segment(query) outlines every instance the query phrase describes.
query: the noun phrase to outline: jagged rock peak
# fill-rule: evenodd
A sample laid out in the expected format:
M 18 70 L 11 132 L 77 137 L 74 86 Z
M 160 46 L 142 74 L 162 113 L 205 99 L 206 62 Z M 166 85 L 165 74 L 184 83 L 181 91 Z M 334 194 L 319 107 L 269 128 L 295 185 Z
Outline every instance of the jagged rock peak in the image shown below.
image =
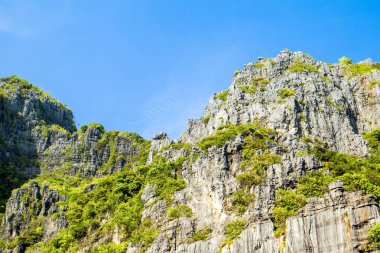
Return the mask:
M 376 116 L 380 110 L 378 99 L 379 85 L 372 85 L 380 79 L 380 70 L 378 64 L 367 63 L 351 64 L 330 64 L 316 60 L 303 52 L 295 52 L 285 49 L 273 58 L 261 58 L 256 62 L 245 65 L 243 69 L 235 72 L 231 84 L 228 89 L 213 95 L 210 99 L 201 119 L 189 121 L 188 126 L 180 140 L 187 142 L 194 143 L 213 133 L 221 126 L 227 123 L 242 124 L 257 120 L 266 126 L 285 133 L 293 138 L 314 136 L 334 146 L 335 150 L 363 155 L 367 152 L 361 133 L 380 127 L 380 119 Z M 363 65 L 363 69 L 357 68 Z

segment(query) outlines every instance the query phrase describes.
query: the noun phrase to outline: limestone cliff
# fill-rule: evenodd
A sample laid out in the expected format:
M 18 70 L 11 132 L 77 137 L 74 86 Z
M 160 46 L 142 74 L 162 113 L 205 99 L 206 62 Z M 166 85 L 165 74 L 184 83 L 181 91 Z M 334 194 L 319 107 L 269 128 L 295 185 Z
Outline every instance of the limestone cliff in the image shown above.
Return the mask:
M 175 252 L 201 253 L 206 252 L 240 253 L 251 252 L 370 252 L 379 249 L 380 239 L 376 225 L 380 220 L 379 200 L 380 189 L 380 64 L 368 61 L 353 64 L 346 58 L 336 65 L 318 61 L 303 53 L 284 50 L 275 58 L 261 58 L 256 62 L 245 65 L 243 69 L 235 72 L 229 88 L 211 97 L 202 118 L 198 120 L 190 120 L 187 128 L 178 142 L 171 141 L 165 133 L 157 134 L 152 141 L 145 140 L 136 134 L 113 131 L 106 132 L 100 124 L 93 124 L 74 131 L 71 112 L 51 99 L 37 97 L 41 108 L 32 110 L 33 96 L 13 92 L 2 101 L 2 114 L 21 115 L 28 129 L 12 134 L 20 137 L 26 131 L 32 138 L 21 137 L 17 142 L 8 139 L 5 149 L 9 156 L 17 154 L 11 145 L 33 146 L 33 153 L 24 147 L 21 153 L 27 158 L 22 171 L 33 166 L 35 172 L 27 175 L 35 178 L 12 193 L 2 220 L 2 252 L 150 252 L 154 253 Z M 4 121 L 2 127 L 9 128 L 11 122 Z M 23 91 L 23 85 L 17 84 L 14 89 Z M 9 163 L 7 156 L 3 155 L 1 160 Z

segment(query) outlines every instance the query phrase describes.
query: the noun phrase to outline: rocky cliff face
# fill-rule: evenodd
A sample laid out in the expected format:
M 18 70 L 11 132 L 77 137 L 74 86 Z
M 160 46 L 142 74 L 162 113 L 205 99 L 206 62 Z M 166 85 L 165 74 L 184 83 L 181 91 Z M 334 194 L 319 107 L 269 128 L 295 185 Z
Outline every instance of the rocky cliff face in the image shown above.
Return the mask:
M 42 173 L 29 183 L 14 191 L 8 202 L 2 223 L 2 248 L 4 252 L 167 252 L 185 252 L 194 253 L 213 252 L 234 253 L 257 252 L 363 252 L 376 251 L 380 243 L 374 227 L 380 220 L 378 200 L 380 196 L 380 130 L 380 64 L 367 62 L 356 64 L 345 61 L 335 65 L 320 62 L 303 53 L 285 50 L 273 58 L 260 58 L 257 62 L 248 64 L 234 75 L 231 86 L 226 90 L 211 97 L 202 118 L 198 120 L 190 120 L 187 129 L 178 142 L 172 142 L 164 132 L 156 135 L 151 142 L 131 133 L 107 132 L 98 124 L 87 125 L 74 133 L 71 114 L 62 108 L 57 111 L 46 109 L 50 118 L 25 116 L 37 138 L 30 140 L 36 148 L 35 153 L 24 156 L 39 160 L 35 171 Z M 20 97 L 7 100 L 18 101 Z
M 63 105 L 50 97 L 45 93 L 29 83 L 25 80 L 14 76 L 0 79 L 0 175 L 0 212 L 3 212 L 5 208 L 5 202 L 9 197 L 11 190 L 20 186 L 22 182 L 37 175 L 41 171 L 38 162 L 46 148 L 50 145 L 50 140 L 46 139 L 48 129 L 54 127 L 63 131 L 72 132 L 75 128 L 72 112 Z

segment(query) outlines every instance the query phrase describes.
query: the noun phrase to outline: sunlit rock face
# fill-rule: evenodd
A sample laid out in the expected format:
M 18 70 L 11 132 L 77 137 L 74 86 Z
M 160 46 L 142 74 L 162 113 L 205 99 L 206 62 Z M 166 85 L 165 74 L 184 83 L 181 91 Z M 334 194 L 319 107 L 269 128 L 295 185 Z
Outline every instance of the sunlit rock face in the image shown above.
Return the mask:
M 325 151 L 351 154 L 358 159 L 367 157 L 371 151 L 363 134 L 380 128 L 380 86 L 376 84 L 380 77 L 380 70 L 374 68 L 359 74 L 347 72 L 347 64 L 330 64 L 318 61 L 303 53 L 284 50 L 274 58 L 261 58 L 256 62 L 248 64 L 235 73 L 228 90 L 212 95 L 201 119 L 190 120 L 184 133 L 178 141 L 173 141 L 164 133 L 158 133 L 150 142 L 132 134 L 107 132 L 98 124 L 74 131 L 71 112 L 64 108 L 58 110 L 45 105 L 50 118 L 43 116 L 34 118 L 27 99 L 19 106 L 21 98 L 14 95 L 7 99 L 9 106 L 18 105 L 16 112 L 22 112 L 32 137 L 29 141 L 35 149 L 33 157 L 38 160 L 33 178 L 41 172 L 60 174 L 70 178 L 90 180 L 86 184 L 72 183 L 78 198 L 94 194 L 101 185 L 100 181 L 128 170 L 136 170 L 136 176 L 143 176 L 145 181 L 136 186 L 141 207 L 135 232 L 126 233 L 115 218 L 116 211 L 111 208 L 83 233 L 75 243 L 77 252 L 112 252 L 99 250 L 105 245 L 110 245 L 108 249 L 131 253 L 139 252 L 160 253 L 186 252 L 191 253 L 248 253 L 253 252 L 272 253 L 329 252 L 333 253 L 364 252 L 368 249 L 368 232 L 380 219 L 378 197 L 359 190 L 353 190 L 337 178 L 331 179 L 320 195 L 300 198 L 298 207 L 291 215 L 287 214 L 281 225 L 275 218 L 276 194 L 281 188 L 298 193 L 299 180 L 311 172 L 322 172 L 327 177 L 331 174 L 329 163 L 315 153 L 316 147 L 322 146 Z M 2 237 L 5 242 L 15 240 L 32 229 L 37 216 L 42 230 L 37 240 L 42 246 L 24 245 L 4 247 L 4 252 L 24 252 L 28 250 L 39 252 L 64 229 L 71 230 L 70 205 L 61 204 L 70 200 L 68 188 L 43 185 L 42 174 L 33 181 L 14 191 L 8 201 L 2 223 Z M 182 161 L 166 177 L 167 181 L 184 184 L 169 196 L 163 195 L 162 178 L 145 179 L 166 169 L 160 165 Z M 44 132 L 40 126 L 41 119 L 61 127 L 61 132 L 54 128 Z M 135 196 L 130 189 L 119 185 L 125 195 Z M 143 232 L 140 239 L 132 239 L 139 229 Z M 243 178 L 244 173 L 252 170 L 253 174 Z M 110 224 L 104 230 L 100 230 L 104 224 Z M 118 191 L 110 186 L 109 192 Z M 11 123 L 4 123 L 4 129 Z M 145 231 L 142 224 L 148 224 Z

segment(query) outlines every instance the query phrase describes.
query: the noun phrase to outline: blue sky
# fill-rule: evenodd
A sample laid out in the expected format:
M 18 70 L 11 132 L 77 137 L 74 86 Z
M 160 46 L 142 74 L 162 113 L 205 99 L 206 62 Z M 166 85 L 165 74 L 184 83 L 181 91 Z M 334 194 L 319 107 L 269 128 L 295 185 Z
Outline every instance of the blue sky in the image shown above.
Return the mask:
M 255 61 L 259 56 L 272 57 L 284 48 L 307 53 L 317 59 L 332 62 L 345 55 L 357 61 L 370 57 L 375 61 L 380 61 L 380 2 L 376 0 L 294 1 L 221 0 L 217 1 L 179 0 L 115 0 L 111 1 L 87 0 L 0 0 L 0 76 L 18 75 L 39 86 L 73 109 L 78 126 L 98 121 L 108 129 L 137 132 L 148 139 L 160 131 L 166 131 L 174 140 L 185 130 L 188 118 L 199 118 L 211 94 L 229 87 L 233 72 L 249 62 Z

